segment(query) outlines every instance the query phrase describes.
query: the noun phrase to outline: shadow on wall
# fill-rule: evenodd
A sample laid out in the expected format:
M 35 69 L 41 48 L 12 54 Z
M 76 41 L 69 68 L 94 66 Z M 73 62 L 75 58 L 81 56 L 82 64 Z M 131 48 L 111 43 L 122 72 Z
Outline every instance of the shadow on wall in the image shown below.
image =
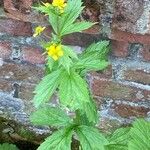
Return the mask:
M 3 0 L 0 1 L 0 6 L 3 6 Z

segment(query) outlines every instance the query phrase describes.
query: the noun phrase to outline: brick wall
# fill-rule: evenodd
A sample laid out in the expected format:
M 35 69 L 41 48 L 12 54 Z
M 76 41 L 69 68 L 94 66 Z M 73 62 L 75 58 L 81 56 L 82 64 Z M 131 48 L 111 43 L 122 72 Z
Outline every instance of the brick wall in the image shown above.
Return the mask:
M 66 37 L 64 43 L 70 44 L 76 46 L 81 46 L 76 48 L 84 47 L 95 41 L 101 40 L 105 37 L 110 39 L 112 48 L 109 58 L 112 64 L 106 70 L 99 72 L 93 72 L 89 74 L 90 85 L 98 106 L 101 111 L 101 128 L 108 130 L 112 127 L 120 126 L 120 124 L 125 124 L 136 118 L 141 117 L 150 118 L 150 33 L 149 18 L 150 2 L 147 0 L 143 0 L 142 3 L 137 0 L 123 0 L 125 1 L 117 0 L 116 2 L 107 0 L 105 2 L 100 0 L 95 1 L 95 3 L 90 3 L 94 1 L 86 0 L 87 6 L 82 16 L 87 20 L 99 21 L 101 23 L 93 27 L 93 28 L 82 33 L 77 33 Z M 38 42 L 40 38 L 35 39 L 32 37 L 33 29 L 38 23 L 47 26 L 49 31 L 51 30 L 43 16 L 31 11 L 30 6 L 33 2 L 30 0 L 24 1 L 20 0 L 20 4 L 14 5 L 11 0 L 4 0 L 5 14 L 2 6 L 0 9 L 0 82 L 0 91 L 13 97 L 21 99 L 26 102 L 30 102 L 32 100 L 33 96 L 32 92 L 35 86 L 41 79 L 44 73 L 44 58 L 42 55 L 42 50 Z M 46 31 L 43 36 L 46 40 L 47 31 Z

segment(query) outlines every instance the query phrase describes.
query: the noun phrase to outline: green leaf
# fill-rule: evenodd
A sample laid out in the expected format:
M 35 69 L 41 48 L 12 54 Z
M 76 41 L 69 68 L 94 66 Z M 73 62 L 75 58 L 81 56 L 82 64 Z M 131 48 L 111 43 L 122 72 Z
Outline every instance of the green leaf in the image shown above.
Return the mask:
M 5 144 L 0 144 L 0 150 L 19 150 L 15 145 L 7 143 L 3 143 Z
M 71 142 L 72 138 L 73 130 L 69 128 L 65 129 L 63 129 L 59 130 L 54 133 L 43 142 L 37 150 L 71 150 Z
M 42 13 L 49 14 L 51 9 L 51 5 L 50 7 L 46 7 L 42 5 L 38 5 L 40 6 L 31 7 L 37 11 L 41 12 Z
M 133 123 L 133 126 L 130 131 L 131 138 L 132 138 L 130 142 L 129 143 L 129 150 L 150 150 L 150 122 L 148 121 L 143 120 L 145 119 L 140 119 L 134 122 L 136 123 Z
M 63 72 L 65 73 L 61 76 L 63 76 L 63 80 L 62 78 L 59 88 L 59 95 L 61 103 L 65 105 L 66 106 L 68 106 L 75 110 L 81 107 L 82 107 L 82 101 L 87 102 L 89 101 L 89 94 L 87 86 L 87 83 L 75 72 L 71 70 L 69 75 L 68 72 Z
M 65 54 L 64 53 L 63 58 L 62 56 L 59 60 L 59 65 L 61 65 L 65 68 L 68 73 L 70 72 L 70 69 L 72 65 L 72 60 Z
M 34 92 L 37 95 L 35 95 L 33 100 L 35 107 L 39 107 L 39 105 L 41 105 L 43 103 L 48 101 L 48 99 L 49 101 L 51 97 L 55 91 L 58 86 L 60 82 L 62 70 L 58 69 L 60 70 L 55 71 L 43 78 L 41 82 L 37 86 Z
M 109 62 L 108 62 L 106 57 L 109 51 L 108 46 L 109 43 L 106 41 L 102 42 L 100 42 L 93 44 L 86 49 L 85 52 L 84 52 L 79 56 L 79 60 L 74 64 L 74 68 L 80 70 L 81 74 L 82 75 L 83 75 L 87 72 L 92 71 L 96 71 L 105 69 L 109 64 Z
M 35 124 L 36 125 L 47 125 L 60 127 L 62 126 L 66 126 L 71 123 L 71 119 L 68 117 L 66 113 L 59 108 L 57 107 L 58 108 L 50 107 L 45 107 L 47 108 L 42 108 L 33 113 L 30 118 L 31 122 Z
M 78 127 L 77 126 L 76 130 L 75 130 L 79 139 L 81 147 L 82 147 L 82 150 L 105 150 L 104 147 L 107 143 L 108 145 L 108 142 L 106 138 L 101 134 L 99 132 L 97 129 L 89 126 L 82 125 Z
M 110 50 L 108 49 L 109 43 L 109 41 L 104 41 L 106 40 L 95 43 L 92 43 L 86 50 L 86 52 L 101 51 L 99 52 L 104 53 L 110 52 L 106 50 Z
M 68 0 L 67 3 L 67 7 L 65 9 L 64 13 L 61 17 L 59 24 L 61 31 L 62 34 L 63 32 L 64 31 L 78 18 L 84 7 L 81 6 L 82 4 L 81 0 Z
M 77 63 L 76 63 L 75 67 L 76 69 L 80 69 L 81 70 L 81 74 L 82 76 L 86 74 L 87 72 L 94 71 L 104 70 L 110 63 L 107 61 L 103 60 L 101 61 L 97 59 L 96 61 L 96 59 L 90 60 L 91 59 L 87 60 L 89 59 L 85 59 L 83 60 L 82 60 Z M 91 55 L 92 57 L 92 54 Z
M 130 139 L 130 135 L 129 131 L 130 133 L 130 128 L 119 128 L 121 129 L 117 129 L 112 135 L 108 137 L 109 144 L 105 147 L 106 149 L 107 150 L 128 150 L 128 143 L 131 138 Z
M 58 27 L 57 26 L 59 25 L 57 25 L 59 17 L 58 15 L 53 12 L 52 12 L 50 13 L 49 14 L 49 21 L 52 27 L 56 34 L 58 34 Z
M 76 59 L 77 61 L 78 57 L 76 53 L 75 53 L 71 47 L 67 46 L 64 46 L 63 44 L 63 50 L 65 54 L 73 59 Z
M 62 31 L 61 35 L 65 35 L 77 32 L 80 32 L 89 28 L 93 26 L 95 23 L 89 22 L 78 22 L 73 24 L 72 24 Z
M 92 99 L 88 102 L 82 102 L 82 105 L 80 106 L 80 110 L 77 110 L 76 113 L 76 119 L 75 119 L 77 123 L 78 124 L 87 125 L 92 126 L 90 125 L 94 125 L 96 124 L 98 120 L 98 116 L 96 106 Z
M 73 63 L 72 59 L 73 60 L 74 59 L 78 59 L 78 58 L 75 52 L 73 52 L 73 50 L 69 47 L 67 46 L 63 46 L 63 49 L 64 53 L 63 58 L 62 56 L 59 60 L 59 64 L 63 66 L 68 72 L 69 74 L 70 70 L 71 67 Z
M 82 107 L 83 107 L 82 110 L 83 113 L 86 114 L 86 118 L 87 117 L 89 122 L 91 123 L 95 123 L 93 124 L 97 123 L 98 119 L 97 111 L 96 106 L 93 100 L 91 98 L 89 102 L 83 102 Z

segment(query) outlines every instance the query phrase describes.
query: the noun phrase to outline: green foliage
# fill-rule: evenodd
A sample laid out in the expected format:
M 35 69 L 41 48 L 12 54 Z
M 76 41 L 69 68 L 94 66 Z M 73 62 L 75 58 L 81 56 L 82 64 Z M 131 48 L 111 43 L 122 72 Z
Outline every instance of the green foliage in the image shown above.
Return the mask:
M 133 127 L 129 128 L 121 128 L 116 130 L 112 135 L 108 137 L 109 144 L 105 146 L 105 150 L 149 150 L 150 148 L 150 122 L 146 121 L 142 119 L 139 119 L 133 123 Z
M 61 103 L 65 105 L 66 106 L 68 106 L 76 110 L 77 109 L 81 107 L 82 107 L 82 102 L 88 102 L 89 100 L 89 93 L 87 88 L 87 84 L 76 72 L 71 70 L 69 75 L 68 72 L 64 72 L 62 76 L 63 76 L 63 77 L 60 83 L 59 90 L 59 94 Z
M 0 144 L 0 150 L 19 150 L 15 145 L 7 143 L 3 143 L 5 144 Z
M 59 69 L 59 70 L 53 72 L 48 75 L 42 79 L 42 80 L 37 86 L 34 92 L 36 94 L 33 100 L 35 106 L 38 107 L 43 103 L 49 100 L 50 100 L 50 99 L 52 95 L 55 91 L 58 86 L 60 79 L 62 71 L 62 70 Z
M 62 36 L 69 33 L 66 32 L 68 32 L 68 28 L 70 28 L 70 26 L 74 26 L 73 24 L 77 18 L 78 18 L 82 11 L 84 7 L 81 6 L 82 4 L 81 0 L 75 0 L 77 1 L 72 0 L 68 0 L 66 9 L 65 10 L 63 15 L 61 16 L 59 24 L 60 30 L 60 35 Z
M 59 101 L 61 106 L 57 108 L 44 106 L 31 115 L 30 119 L 33 124 L 40 125 L 47 125 L 54 126 L 60 129 L 46 139 L 40 146 L 37 150 L 70 150 L 71 140 L 75 131 L 79 139 L 82 150 L 104 150 L 104 146 L 109 144 L 103 135 L 99 133 L 97 129 L 93 127 L 97 122 L 98 118 L 96 106 L 85 79 L 86 73 L 92 71 L 96 71 L 105 69 L 109 64 L 107 59 L 107 55 L 109 51 L 109 42 L 105 41 L 98 42 L 91 45 L 82 53 L 77 55 L 71 47 L 62 44 L 63 39 L 62 39 L 65 35 L 77 32 L 80 32 L 93 26 L 96 23 L 86 22 L 87 21 L 80 22 L 76 20 L 80 15 L 83 9 L 81 0 L 68 0 L 66 6 L 63 11 L 61 6 L 54 6 L 52 2 L 52 4 L 44 4 L 34 8 L 39 11 L 46 14 L 48 16 L 48 20 L 53 29 L 51 41 L 43 44 L 44 49 L 46 49 L 45 54 L 48 54 L 47 58 L 46 69 L 47 74 L 38 85 L 35 90 L 35 96 L 33 100 L 35 106 L 38 107 L 51 99 L 51 98 L 54 93 L 58 94 Z M 67 116 L 65 112 L 62 111 L 61 107 L 68 107 L 70 111 L 76 111 L 72 119 Z
M 77 23 L 76 23 L 69 25 L 64 31 L 63 30 L 61 34 L 64 35 L 70 34 L 76 32 L 80 32 L 89 28 L 93 26 L 94 24 L 95 23 L 87 22 L 79 22 Z
M 59 130 L 54 133 L 43 142 L 37 150 L 71 150 L 71 143 L 73 131 L 72 128 L 69 127 L 64 129 Z
M 76 129 L 76 132 L 78 137 L 80 141 L 81 147 L 82 150 L 105 150 L 104 147 L 107 143 L 108 145 L 108 142 L 106 138 L 101 134 L 99 132 L 97 129 L 89 126 L 81 125 L 82 126 L 78 126 Z
M 146 121 L 142 119 L 140 119 L 133 123 L 133 126 L 130 131 L 131 139 L 129 143 L 129 145 L 128 149 L 131 150 L 150 150 L 150 122 Z
M 95 43 L 89 46 L 79 57 L 79 61 L 77 61 L 74 65 L 75 68 L 80 70 L 82 75 L 86 75 L 84 74 L 90 71 L 96 71 L 105 69 L 109 64 L 109 63 L 106 57 L 108 55 L 109 49 L 109 42 L 107 41 L 103 41 L 101 42 Z
M 54 107 L 50 107 L 46 106 L 47 107 L 41 108 L 32 114 L 30 118 L 31 122 L 36 125 L 46 125 L 55 126 L 59 127 L 66 126 L 72 123 L 71 119 L 68 117 L 66 113 L 59 108 L 57 107 L 58 108 Z
M 131 138 L 130 139 L 130 135 L 129 131 L 130 133 L 130 128 L 119 128 L 121 129 L 117 129 L 112 135 L 108 137 L 109 144 L 106 146 L 105 147 L 106 150 L 128 150 L 128 145 L 127 145 L 129 141 Z

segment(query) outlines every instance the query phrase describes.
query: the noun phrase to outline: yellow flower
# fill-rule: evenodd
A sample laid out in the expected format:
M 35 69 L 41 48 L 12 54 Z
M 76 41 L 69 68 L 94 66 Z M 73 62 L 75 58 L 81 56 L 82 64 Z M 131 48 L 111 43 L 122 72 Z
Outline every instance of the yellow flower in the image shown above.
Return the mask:
M 65 54 L 64 53 L 62 49 L 62 45 L 58 44 L 60 45 L 52 44 L 51 46 L 47 48 L 47 52 L 50 57 L 51 57 L 56 61 L 61 57 Z
M 53 0 L 52 4 L 54 7 L 58 7 L 60 11 L 60 13 L 63 13 L 64 12 L 64 8 L 65 8 L 67 4 L 66 5 L 65 0 Z
M 39 26 L 35 28 L 35 34 L 34 32 L 33 37 L 35 37 L 39 35 L 44 31 L 46 27 Z

